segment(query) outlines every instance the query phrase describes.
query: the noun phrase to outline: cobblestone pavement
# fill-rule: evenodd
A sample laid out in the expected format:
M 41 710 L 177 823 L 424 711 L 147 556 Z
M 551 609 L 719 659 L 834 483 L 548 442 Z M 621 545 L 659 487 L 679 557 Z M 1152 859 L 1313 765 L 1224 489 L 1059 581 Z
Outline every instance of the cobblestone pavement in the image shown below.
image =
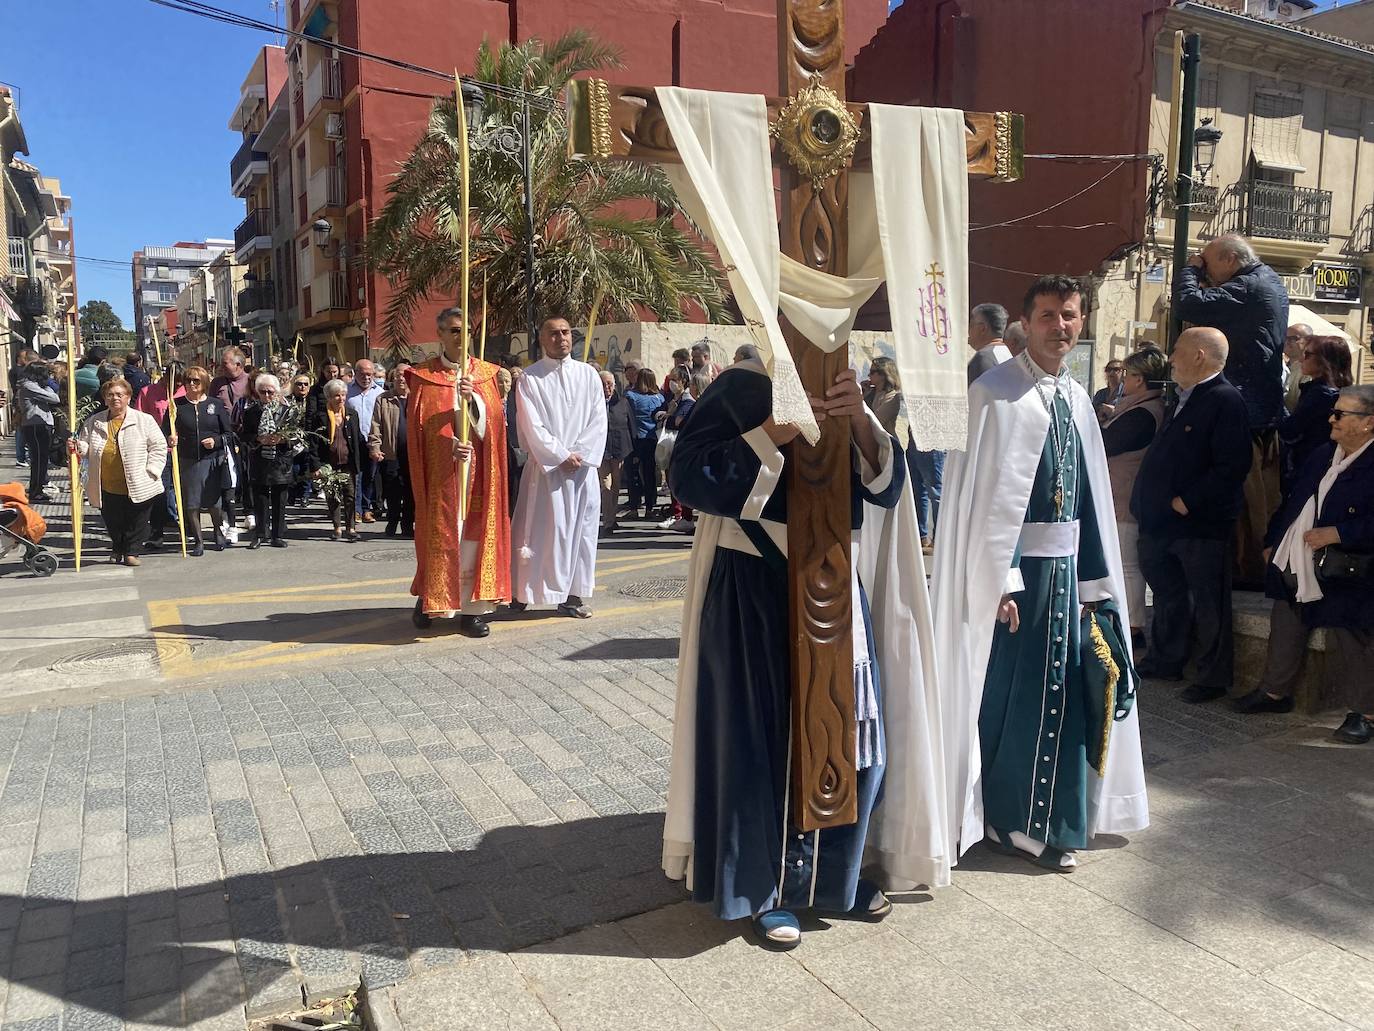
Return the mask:
M 1068 1001 L 1101 987 L 1098 1027 L 1316 1027 L 1369 1026 L 1368 1011 L 1343 1000 L 1334 979 L 1369 986 L 1374 940 L 1368 853 L 1374 839 L 1369 753 L 1329 747 L 1298 719 L 1241 719 L 1220 709 L 1179 706 L 1162 687 L 1143 698 L 1156 826 L 1129 843 L 1115 838 L 1071 878 L 1024 876 L 1030 868 L 973 852 L 952 889 L 925 905 L 905 905 L 892 925 L 812 934 L 792 958 L 767 957 L 697 911 L 657 870 L 667 775 L 678 616 L 657 611 L 650 617 L 563 624 L 540 634 L 496 638 L 452 654 L 266 677 L 262 681 L 0 715 L 0 963 L 5 1029 L 242 1028 L 245 1018 L 363 981 L 376 988 L 381 1008 L 414 1029 L 491 1026 L 487 1005 L 507 1010 L 515 1027 L 736 1026 L 702 987 L 728 981 L 757 1027 L 782 1026 L 775 991 L 798 977 L 824 983 L 813 1014 L 849 1026 L 1079 1027 Z M 896 978 L 868 1011 L 856 1004 L 875 976 Z M 1217 1020 L 1204 1019 L 1211 996 L 1233 1000 Z M 1040 1000 L 1005 1007 L 1036 984 Z M 939 1007 L 913 1010 L 937 988 Z
M 385 984 L 461 957 L 463 949 L 510 950 L 681 899 L 657 871 L 661 811 L 666 791 L 677 628 L 675 614 L 644 622 L 568 624 L 569 631 L 478 647 L 438 662 L 412 661 L 274 678 L 270 681 L 0 716 L 0 825 L 0 965 L 5 1028 L 242 1027 L 245 1004 L 250 1016 L 358 981 Z

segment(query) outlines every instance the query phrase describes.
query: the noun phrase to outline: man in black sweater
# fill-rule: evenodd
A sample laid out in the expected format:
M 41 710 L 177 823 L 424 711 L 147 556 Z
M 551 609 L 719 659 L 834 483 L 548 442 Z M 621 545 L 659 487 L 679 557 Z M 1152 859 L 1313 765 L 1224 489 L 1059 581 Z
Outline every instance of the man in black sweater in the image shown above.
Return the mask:
M 1170 360 L 1180 397 L 1142 461 L 1130 505 L 1140 527 L 1139 554 L 1141 570 L 1155 597 L 1148 658 L 1140 666 L 1142 675 L 1169 680 L 1180 680 L 1195 636 L 1197 647 L 1197 676 L 1181 697 L 1194 704 L 1225 696 L 1232 685 L 1234 665 L 1231 550 L 1236 520 L 1241 512 L 1243 484 L 1251 466 L 1252 448 L 1244 398 L 1223 374 L 1228 352 L 1226 336 L 1212 328 L 1193 328 L 1180 335 Z

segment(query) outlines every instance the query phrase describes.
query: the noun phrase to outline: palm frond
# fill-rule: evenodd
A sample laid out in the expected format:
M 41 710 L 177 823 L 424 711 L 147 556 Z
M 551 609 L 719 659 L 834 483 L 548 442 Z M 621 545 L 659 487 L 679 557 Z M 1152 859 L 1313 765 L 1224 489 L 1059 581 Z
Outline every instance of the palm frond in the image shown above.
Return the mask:
M 604 295 L 600 320 L 635 319 L 645 310 L 662 319 L 679 319 L 698 311 L 714 321 L 726 318 L 724 281 L 711 253 L 679 203 L 666 175 L 657 167 L 633 163 L 602 164 L 573 158 L 568 154 L 565 112 L 557 105 L 551 110 L 531 110 L 531 171 L 535 237 L 536 307 L 584 318 L 597 295 Z M 385 338 L 398 348 L 410 337 L 416 315 L 428 302 L 454 299 L 458 289 L 460 196 L 457 115 L 452 96 L 435 100 L 426 129 L 387 187 L 388 201 L 368 230 L 367 258 L 395 289 L 382 325 Z M 483 270 L 488 287 L 490 333 L 503 334 L 524 329 L 526 228 L 520 161 L 479 145 L 471 150 L 472 262 Z M 479 45 L 473 67 L 476 78 L 558 99 L 575 76 L 621 66 L 620 51 L 583 30 L 573 30 L 547 43 L 532 39 L 517 45 Z M 476 139 L 497 126 L 521 125 L 518 102 L 489 90 L 482 117 L 471 129 Z

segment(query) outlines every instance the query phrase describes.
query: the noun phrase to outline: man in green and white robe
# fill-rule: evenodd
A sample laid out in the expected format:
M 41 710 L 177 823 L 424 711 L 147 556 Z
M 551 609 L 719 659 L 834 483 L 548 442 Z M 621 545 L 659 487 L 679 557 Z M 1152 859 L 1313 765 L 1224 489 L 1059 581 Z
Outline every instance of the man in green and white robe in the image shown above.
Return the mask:
M 933 583 L 940 690 L 945 709 L 947 771 L 951 816 L 960 854 L 986 834 L 997 847 L 1021 852 L 1056 870 L 1074 866 L 1073 853 L 1097 834 L 1135 832 L 1149 823 L 1129 655 L 1128 619 L 1117 536 L 1100 430 L 1086 392 L 1066 374 L 1062 363 L 1076 343 L 1083 321 L 1081 288 L 1071 279 L 1050 276 L 1033 285 L 1023 310 L 1029 345 L 1023 355 L 986 373 L 971 387 L 967 451 L 952 456 Z M 1085 664 L 1082 635 L 1092 624 L 1117 646 L 1120 669 L 1105 693 L 1089 647 Z

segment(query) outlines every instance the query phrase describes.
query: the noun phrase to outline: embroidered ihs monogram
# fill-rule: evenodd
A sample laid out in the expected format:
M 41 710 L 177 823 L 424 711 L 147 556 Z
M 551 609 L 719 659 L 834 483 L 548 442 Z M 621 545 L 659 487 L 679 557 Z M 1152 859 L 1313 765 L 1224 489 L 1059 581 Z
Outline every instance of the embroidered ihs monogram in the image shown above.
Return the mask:
M 932 262 L 926 271 L 927 285 L 921 289 L 917 328 L 922 337 L 934 340 L 936 353 L 942 355 L 948 353 L 950 348 L 951 326 L 947 303 L 947 291 L 942 281 L 946 276 L 938 262 Z

